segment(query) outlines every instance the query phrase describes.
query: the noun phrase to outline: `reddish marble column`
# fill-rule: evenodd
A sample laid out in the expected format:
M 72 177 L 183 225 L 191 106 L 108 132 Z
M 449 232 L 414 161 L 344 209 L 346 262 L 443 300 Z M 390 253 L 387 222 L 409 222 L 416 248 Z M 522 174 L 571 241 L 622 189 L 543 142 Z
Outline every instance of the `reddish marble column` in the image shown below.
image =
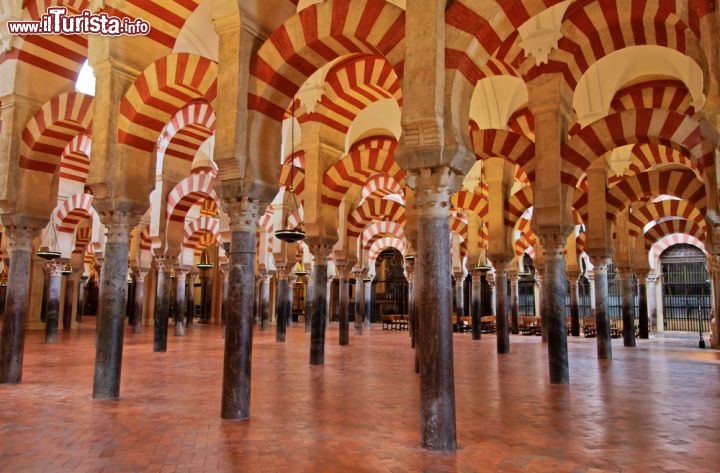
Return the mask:
M 622 306 L 623 328 L 623 341 L 625 347 L 636 347 L 635 334 L 635 315 L 632 285 L 632 269 L 628 267 L 617 268 L 621 280 L 622 296 Z
M 144 283 L 145 278 L 148 273 L 148 269 L 137 268 L 133 269 L 135 281 L 135 295 L 134 293 L 135 317 L 133 327 L 133 333 L 138 334 L 142 333 L 143 321 L 144 295 L 145 292 Z

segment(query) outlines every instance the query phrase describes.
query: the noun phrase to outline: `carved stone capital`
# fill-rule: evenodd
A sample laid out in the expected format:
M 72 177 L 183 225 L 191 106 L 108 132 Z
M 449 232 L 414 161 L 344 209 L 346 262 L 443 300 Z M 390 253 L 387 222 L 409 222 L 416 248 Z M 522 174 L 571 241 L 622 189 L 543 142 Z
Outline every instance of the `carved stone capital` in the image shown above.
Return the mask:
M 547 234 L 539 234 L 538 237 L 543 248 L 545 258 L 546 257 L 553 257 L 562 256 L 565 249 L 565 245 L 567 240 L 567 235 L 559 233 L 549 233 Z
M 255 232 L 258 224 L 258 220 L 261 212 L 266 206 L 257 200 L 252 200 L 245 196 L 234 197 L 223 199 L 221 203 L 223 209 L 230 219 L 230 228 L 231 232 Z
M 439 217 L 446 216 L 450 207 L 450 196 L 460 188 L 462 181 L 462 177 L 457 174 L 451 169 L 447 167 L 440 167 L 436 168 L 424 168 L 411 172 L 408 179 L 415 191 L 415 209 L 417 209 L 419 216 Z
M 65 264 L 58 260 L 54 260 L 46 263 L 46 267 L 49 275 L 51 276 L 60 277 L 62 276 L 62 271 L 64 268 Z
M 328 259 L 333 249 L 335 242 L 319 238 L 308 238 L 306 240 L 311 254 L 313 255 L 315 264 L 321 264 L 319 265 L 327 264 Z
M 22 223 L 8 225 L 3 218 L 4 232 L 8 240 L 8 248 L 10 252 L 17 251 L 32 252 L 32 246 L 33 240 L 38 234 L 42 225 Z
M 184 284 L 186 280 L 187 276 L 190 271 L 191 270 L 187 267 L 183 266 L 179 266 L 175 268 L 175 273 L 178 283 L 180 283 Z
M 136 268 L 132 268 L 133 275 L 136 283 L 144 283 L 145 277 L 146 277 L 148 273 L 148 269 L 144 268 L 134 267 Z
M 173 270 L 175 263 L 175 258 L 165 255 L 158 255 L 160 256 L 155 256 L 154 261 L 155 261 L 158 273 L 169 273 Z
M 130 238 L 130 232 L 139 222 L 141 216 L 130 212 L 114 211 L 108 211 L 100 214 L 101 221 L 105 225 L 107 232 L 107 243 L 128 243 Z
M 626 266 L 621 266 L 623 267 L 617 267 L 616 270 L 618 275 L 620 279 L 624 281 L 632 277 L 633 271 L 634 270 L 630 267 Z

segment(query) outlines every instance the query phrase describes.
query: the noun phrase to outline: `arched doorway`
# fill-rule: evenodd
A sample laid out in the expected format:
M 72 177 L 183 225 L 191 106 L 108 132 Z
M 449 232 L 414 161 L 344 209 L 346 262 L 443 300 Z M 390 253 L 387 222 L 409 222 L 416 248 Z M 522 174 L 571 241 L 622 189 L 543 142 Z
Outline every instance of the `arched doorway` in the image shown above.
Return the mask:
M 376 261 L 376 276 L 373 282 L 373 315 L 407 315 L 408 291 L 408 284 L 404 274 L 404 259 L 401 253 L 397 249 L 391 248 L 381 252 Z
M 663 252 L 660 257 L 662 278 L 663 327 L 665 331 L 705 332 L 710 331 L 711 288 L 706 266 L 707 259 L 704 253 L 694 246 L 685 244 L 678 244 L 670 247 Z

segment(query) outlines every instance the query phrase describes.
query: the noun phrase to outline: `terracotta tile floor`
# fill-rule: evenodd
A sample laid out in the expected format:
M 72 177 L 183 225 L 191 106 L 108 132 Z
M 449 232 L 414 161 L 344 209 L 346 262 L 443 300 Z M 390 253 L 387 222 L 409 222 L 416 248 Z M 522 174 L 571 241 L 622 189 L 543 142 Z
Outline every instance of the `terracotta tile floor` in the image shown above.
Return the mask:
M 571 385 L 549 386 L 545 350 L 538 337 L 511 336 L 511 354 L 497 356 L 493 336 L 474 343 L 468 334 L 454 334 L 459 451 L 454 454 L 432 454 L 418 448 L 418 383 L 406 332 L 374 330 L 360 337 L 351 335 L 351 346 L 339 347 L 337 326 L 329 328 L 325 367 L 311 367 L 308 363 L 308 336 L 301 327 L 290 327 L 286 344 L 275 343 L 274 330 L 255 333 L 251 421 L 243 422 L 222 421 L 219 416 L 223 342 L 219 328 L 195 325 L 184 338 L 170 337 L 168 353 L 153 354 L 151 329 L 140 335 L 126 334 L 121 401 L 92 401 L 91 393 L 94 353 L 94 325 L 88 321 L 76 332 L 61 335 L 58 345 L 45 345 L 40 331 L 27 334 L 23 384 L 16 386 L 0 385 L 0 472 L 346 472 L 515 472 L 720 472 L 720 357 L 718 352 L 697 349 L 695 340 L 656 339 L 638 342 L 637 349 L 623 349 L 621 340 L 613 341 L 614 361 L 598 363 L 594 339 L 569 339 Z

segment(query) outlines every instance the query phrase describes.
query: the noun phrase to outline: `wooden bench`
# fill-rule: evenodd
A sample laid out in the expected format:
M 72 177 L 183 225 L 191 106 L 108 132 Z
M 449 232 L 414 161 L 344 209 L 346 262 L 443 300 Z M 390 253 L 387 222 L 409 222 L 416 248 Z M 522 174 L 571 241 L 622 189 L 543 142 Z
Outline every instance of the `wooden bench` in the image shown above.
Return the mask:
M 402 330 L 406 331 L 409 330 L 409 322 L 406 316 L 402 315 L 381 315 L 382 329 L 385 330 Z

